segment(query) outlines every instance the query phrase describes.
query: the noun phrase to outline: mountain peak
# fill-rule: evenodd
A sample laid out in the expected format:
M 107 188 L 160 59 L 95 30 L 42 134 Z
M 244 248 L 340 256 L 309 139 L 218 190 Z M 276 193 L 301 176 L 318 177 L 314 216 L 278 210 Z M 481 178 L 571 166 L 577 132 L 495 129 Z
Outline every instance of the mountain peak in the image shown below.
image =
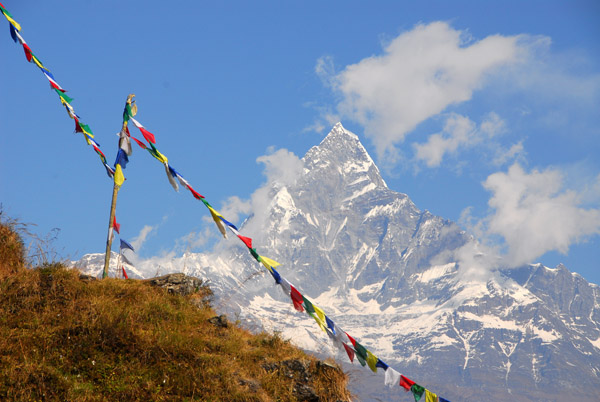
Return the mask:
M 370 181 L 374 182 L 378 186 L 387 187 L 387 185 L 381 176 L 379 170 L 357 135 L 344 128 L 341 122 L 337 122 L 328 134 L 319 145 L 311 148 L 304 157 L 303 160 L 308 171 L 323 173 L 325 169 L 328 174 L 343 174 L 353 181 L 358 180 L 358 177 L 351 178 L 351 176 L 362 175 L 367 175 Z

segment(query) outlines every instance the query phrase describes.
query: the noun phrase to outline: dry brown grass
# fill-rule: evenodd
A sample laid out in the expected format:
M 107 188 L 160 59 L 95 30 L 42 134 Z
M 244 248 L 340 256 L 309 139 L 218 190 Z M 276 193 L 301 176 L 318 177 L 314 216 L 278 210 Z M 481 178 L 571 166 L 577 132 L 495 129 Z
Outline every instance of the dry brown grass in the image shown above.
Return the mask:
M 24 269 L 23 242 L 9 225 L 0 224 L 0 400 L 23 401 L 167 401 L 300 401 L 298 389 L 308 385 L 322 401 L 350 400 L 346 387 L 347 376 L 338 368 L 324 365 L 275 335 L 263 334 L 254 335 L 231 324 L 221 327 L 208 322 L 216 313 L 208 306 L 197 308 L 188 297 L 171 294 L 142 282 L 111 279 L 87 282 L 80 279 L 78 272 L 67 269 L 60 264 L 49 264 L 33 269 Z M 303 371 L 289 371 L 294 364 L 304 367 Z

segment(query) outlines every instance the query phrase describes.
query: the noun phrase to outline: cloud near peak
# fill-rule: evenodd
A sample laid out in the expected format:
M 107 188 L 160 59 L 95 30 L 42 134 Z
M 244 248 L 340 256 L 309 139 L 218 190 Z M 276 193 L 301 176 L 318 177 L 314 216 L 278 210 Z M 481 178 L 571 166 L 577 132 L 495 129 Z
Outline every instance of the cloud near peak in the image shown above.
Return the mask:
M 336 106 L 339 116 L 358 122 L 365 127 L 365 134 L 373 140 L 379 157 L 392 156 L 396 151 L 394 145 L 402 142 L 407 134 L 423 121 L 442 112 L 450 105 L 460 103 L 471 99 L 473 92 L 484 85 L 486 76 L 502 66 L 518 62 L 523 49 L 519 45 L 518 36 L 491 35 L 477 42 L 467 42 L 465 32 L 454 29 L 444 22 L 417 25 L 410 31 L 401 34 L 386 45 L 382 54 L 366 58 L 355 64 L 347 66 L 336 75 L 325 59 L 317 63 L 317 71 L 334 89 L 342 97 Z

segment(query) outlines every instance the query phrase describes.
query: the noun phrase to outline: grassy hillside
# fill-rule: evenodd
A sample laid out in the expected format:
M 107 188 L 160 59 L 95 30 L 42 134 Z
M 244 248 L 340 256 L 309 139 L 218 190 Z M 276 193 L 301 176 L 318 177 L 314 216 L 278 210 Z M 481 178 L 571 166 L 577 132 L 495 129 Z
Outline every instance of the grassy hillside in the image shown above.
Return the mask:
M 347 377 L 334 363 L 323 363 L 307 355 L 279 337 L 263 333 L 254 335 L 231 324 L 214 319 L 215 313 L 205 301 L 211 290 L 203 287 L 191 296 L 174 295 L 141 281 L 108 279 L 100 281 L 81 280 L 79 273 L 56 263 L 33 268 L 26 266 L 23 243 L 13 223 L 0 223 L 0 400 L 5 401 L 151 401 L 291 401 L 300 400 L 345 401 L 351 399 L 346 387 Z

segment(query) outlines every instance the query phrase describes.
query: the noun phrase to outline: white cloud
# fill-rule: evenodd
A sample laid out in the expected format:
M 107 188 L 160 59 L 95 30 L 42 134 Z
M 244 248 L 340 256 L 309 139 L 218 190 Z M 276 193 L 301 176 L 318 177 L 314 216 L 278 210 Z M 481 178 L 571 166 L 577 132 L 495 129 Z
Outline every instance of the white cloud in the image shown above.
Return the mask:
M 382 55 L 369 57 L 354 65 L 350 65 L 329 80 L 342 99 L 337 106 L 340 115 L 358 122 L 365 127 L 365 134 L 373 140 L 379 156 L 393 157 L 396 152 L 394 145 L 404 140 L 405 135 L 426 119 L 442 112 L 450 105 L 460 103 L 471 99 L 473 92 L 484 85 L 486 76 L 502 66 L 517 62 L 523 49 L 519 48 L 517 36 L 508 37 L 494 35 L 473 43 L 466 43 L 464 32 L 452 28 L 445 22 L 436 22 L 426 25 L 419 25 L 395 38 L 385 47 Z M 324 75 L 331 74 L 331 62 L 329 58 L 318 61 L 317 71 Z
M 460 152 L 477 146 L 481 146 L 480 152 L 486 154 L 490 152 L 494 155 L 491 159 L 495 165 L 501 165 L 520 156 L 524 153 L 522 142 L 514 145 L 507 149 L 493 139 L 505 130 L 505 122 L 495 113 L 489 113 L 478 126 L 468 117 L 456 114 L 452 114 L 447 118 L 442 132 L 431 135 L 425 144 L 412 143 L 416 160 L 425 162 L 428 167 L 438 167 L 446 155 L 455 155 Z
M 476 135 L 476 126 L 469 118 L 458 115 L 454 115 L 447 119 L 442 133 L 432 134 L 426 143 L 422 144 L 413 144 L 415 151 L 417 160 L 425 161 L 428 167 L 435 167 L 440 165 L 445 154 L 456 152 L 459 146 L 470 146 L 479 141 Z
M 492 214 L 483 221 L 486 236 L 500 235 L 503 239 L 506 247 L 505 264 L 509 266 L 518 266 L 525 263 L 530 263 L 548 251 L 568 252 L 570 246 L 600 233 L 600 208 L 583 208 L 582 203 L 594 190 L 595 186 L 591 186 L 583 193 L 564 187 L 564 175 L 559 170 L 549 169 L 542 171 L 533 170 L 529 174 L 518 164 L 514 163 L 506 173 L 500 172 L 490 175 L 482 185 L 493 194 L 488 203 L 493 210 Z

